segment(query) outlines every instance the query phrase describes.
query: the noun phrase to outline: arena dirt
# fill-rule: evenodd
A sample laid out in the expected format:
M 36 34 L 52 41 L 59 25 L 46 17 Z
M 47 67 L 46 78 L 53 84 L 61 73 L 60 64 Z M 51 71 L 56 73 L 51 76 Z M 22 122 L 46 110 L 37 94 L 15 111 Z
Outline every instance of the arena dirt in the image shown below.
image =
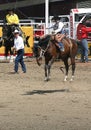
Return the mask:
M 76 63 L 76 69 L 75 78 L 73 82 L 70 82 L 71 73 L 70 74 L 69 72 L 69 77 L 67 82 L 63 82 L 64 76 L 64 75 L 59 69 L 62 64 L 61 62 L 55 62 L 51 70 L 51 80 L 48 82 L 44 82 L 44 63 L 40 68 L 36 63 L 36 62 L 34 58 L 29 58 L 31 59 L 25 59 L 25 63 L 27 67 L 27 72 L 26 74 L 22 73 L 20 65 L 19 68 L 19 74 L 14 74 L 13 71 L 14 63 L 0 63 L 0 130 L 91 130 L 91 62 L 87 63 Z M 70 67 L 70 73 L 71 69 Z

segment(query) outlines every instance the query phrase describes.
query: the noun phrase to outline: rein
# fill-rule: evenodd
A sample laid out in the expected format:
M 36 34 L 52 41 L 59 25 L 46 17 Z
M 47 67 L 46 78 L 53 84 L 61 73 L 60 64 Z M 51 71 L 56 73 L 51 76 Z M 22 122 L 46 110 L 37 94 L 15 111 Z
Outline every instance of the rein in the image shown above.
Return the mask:
M 43 57 L 45 53 L 45 50 L 43 49 L 39 46 L 38 47 L 41 51 L 40 52 L 40 56 L 38 57 Z
M 49 46 L 49 43 L 46 48 L 47 49 L 42 49 L 42 47 L 38 46 L 38 47 L 41 51 L 40 52 L 40 56 L 38 57 L 43 57 Z

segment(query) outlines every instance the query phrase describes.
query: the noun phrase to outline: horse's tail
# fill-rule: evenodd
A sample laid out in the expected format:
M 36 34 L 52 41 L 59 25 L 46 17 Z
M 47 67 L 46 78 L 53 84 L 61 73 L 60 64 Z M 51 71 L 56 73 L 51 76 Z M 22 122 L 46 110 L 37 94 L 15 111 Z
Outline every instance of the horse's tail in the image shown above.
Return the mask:
M 73 39 L 69 39 L 70 47 L 70 56 L 74 58 L 75 58 L 75 57 L 77 53 L 77 45 L 75 40 Z
M 71 39 L 69 39 L 69 46 L 70 52 L 70 56 L 72 56 L 72 45 L 73 47 Z

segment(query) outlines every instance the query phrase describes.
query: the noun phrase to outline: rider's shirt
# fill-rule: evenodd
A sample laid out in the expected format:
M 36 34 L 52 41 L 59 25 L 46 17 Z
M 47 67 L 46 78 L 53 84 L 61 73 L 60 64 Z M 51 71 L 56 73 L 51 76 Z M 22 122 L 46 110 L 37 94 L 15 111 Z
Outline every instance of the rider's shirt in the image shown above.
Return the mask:
M 63 30 L 64 24 L 61 22 L 60 21 L 57 25 L 55 24 L 53 29 L 54 29 L 55 34 L 60 33 L 62 33 L 62 28 Z
M 7 22 L 9 25 L 14 24 L 19 24 L 19 19 L 17 15 L 15 14 L 11 15 L 7 14 L 6 17 Z
M 60 32 L 61 34 L 64 26 L 63 22 L 58 22 L 54 24 L 47 29 L 53 29 L 50 31 L 56 34 Z
M 24 49 L 24 44 L 23 40 L 21 36 L 18 36 L 18 37 L 14 39 L 14 47 L 16 50 L 17 51 L 22 50 L 20 49 Z

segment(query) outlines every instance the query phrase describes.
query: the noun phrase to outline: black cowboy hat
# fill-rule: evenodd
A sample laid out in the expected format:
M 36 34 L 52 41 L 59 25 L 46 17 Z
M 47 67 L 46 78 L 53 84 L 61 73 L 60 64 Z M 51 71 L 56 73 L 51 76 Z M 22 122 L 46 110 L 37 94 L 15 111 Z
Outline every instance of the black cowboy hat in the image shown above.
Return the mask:
M 60 17 L 56 16 L 52 16 L 54 17 L 50 20 L 60 20 Z
M 13 8 L 9 8 L 8 10 L 7 8 L 7 12 L 11 11 L 14 12 L 14 9 Z
M 91 14 L 87 14 L 89 15 L 85 15 L 87 16 L 83 19 L 82 24 L 83 24 L 88 27 L 91 27 Z

